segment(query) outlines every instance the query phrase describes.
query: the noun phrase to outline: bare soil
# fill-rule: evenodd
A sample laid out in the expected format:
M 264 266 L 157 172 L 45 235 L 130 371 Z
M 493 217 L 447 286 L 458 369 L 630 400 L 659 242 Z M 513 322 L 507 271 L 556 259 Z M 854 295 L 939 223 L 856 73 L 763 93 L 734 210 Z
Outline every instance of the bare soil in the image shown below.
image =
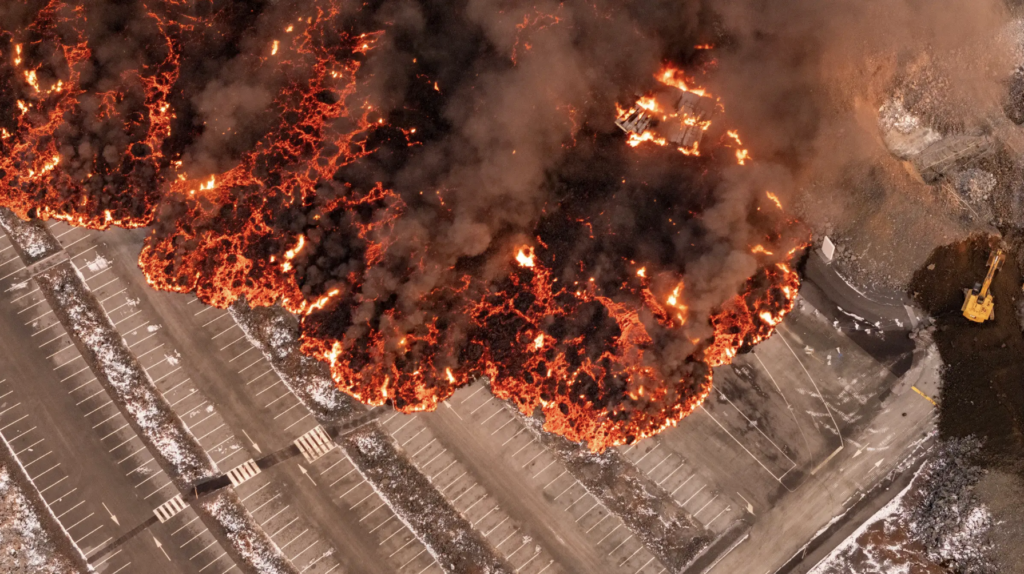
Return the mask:
M 994 280 L 995 320 L 981 325 L 970 323 L 959 312 L 964 297 L 961 290 L 984 278 L 988 254 L 999 239 L 989 236 L 975 236 L 967 240 L 938 248 L 915 274 L 909 292 L 936 320 L 935 340 L 946 365 L 943 373 L 939 423 L 940 436 L 944 438 L 974 434 L 983 440 L 981 465 L 989 471 L 977 488 L 978 497 L 991 511 L 994 525 L 990 533 L 995 561 L 1000 572 L 1024 572 L 1024 556 L 1018 550 L 1024 523 L 1019 510 L 1024 504 L 1024 346 L 1017 310 L 1021 296 L 1020 260 L 1023 255 L 1020 238 L 1009 238 L 1010 256 Z
M 910 285 L 910 295 L 937 321 L 934 337 L 946 367 L 943 373 L 939 423 L 940 437 L 946 438 L 976 435 L 984 441 L 982 466 L 1024 475 L 1024 341 L 1015 311 L 1021 292 L 1021 276 L 1012 250 L 1010 259 L 996 275 L 992 286 L 995 303 L 995 319 L 983 324 L 972 323 L 962 316 L 960 310 L 964 297 L 962 289 L 984 279 L 988 254 L 999 240 L 995 237 L 976 235 L 965 241 L 937 248 L 914 275 Z

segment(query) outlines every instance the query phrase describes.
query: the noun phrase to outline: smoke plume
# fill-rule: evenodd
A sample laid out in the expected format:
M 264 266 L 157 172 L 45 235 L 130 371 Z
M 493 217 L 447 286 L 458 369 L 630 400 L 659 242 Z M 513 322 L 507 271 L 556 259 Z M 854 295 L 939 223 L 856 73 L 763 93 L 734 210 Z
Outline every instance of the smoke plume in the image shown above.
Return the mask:
M 760 158 L 787 166 L 800 190 L 797 213 L 815 229 L 837 228 L 840 233 L 862 224 L 880 206 L 878 187 L 892 187 L 899 178 L 873 173 L 892 161 L 879 133 L 879 108 L 894 103 L 943 135 L 990 132 L 993 118 L 1002 116 L 1008 76 L 1022 61 L 1020 28 L 1010 26 L 1016 7 L 1000 0 L 942 0 L 934 3 L 911 0 L 856 0 L 821 3 L 807 0 L 767 2 L 728 0 L 714 5 L 730 41 L 719 53 L 719 65 L 708 84 L 729 101 L 731 116 Z M 904 203 L 915 201 L 900 190 Z
M 166 0 L 162 2 L 25 0 L 0 6 L 0 202 L 23 216 L 64 219 L 77 225 L 151 227 L 139 262 L 153 287 L 196 295 L 221 307 L 243 297 L 254 305 L 282 304 L 301 317 L 304 352 L 329 362 L 338 386 L 362 401 L 411 411 L 431 408 L 476 377 L 487 376 L 495 392 L 528 412 L 542 409 L 549 429 L 598 449 L 651 435 L 686 416 L 708 392 L 712 369 L 768 335 L 791 306 L 798 282 L 789 263 L 808 233 L 786 213 L 793 190 L 876 145 L 849 110 L 908 79 L 912 52 L 961 50 L 1003 15 L 995 4 L 950 0 L 946 10 L 910 2 L 773 2 L 521 2 L 388 0 L 363 4 L 317 1 L 251 2 Z M 617 111 L 656 89 L 664 69 L 679 71 L 688 85 L 707 88 L 718 109 L 695 157 L 654 143 L 631 147 L 614 123 Z M 941 102 L 907 102 L 925 112 L 991 94 L 984 65 L 965 71 L 925 62 L 952 86 Z M 754 161 L 738 166 L 736 146 L 742 137 Z

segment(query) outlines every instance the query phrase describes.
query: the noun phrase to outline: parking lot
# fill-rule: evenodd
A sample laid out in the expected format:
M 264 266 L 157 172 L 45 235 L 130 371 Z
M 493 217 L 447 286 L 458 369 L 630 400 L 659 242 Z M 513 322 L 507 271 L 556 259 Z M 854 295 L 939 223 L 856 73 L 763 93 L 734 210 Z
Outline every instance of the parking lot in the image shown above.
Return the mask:
M 794 490 L 847 446 L 847 436 L 864 426 L 877 405 L 871 399 L 894 377 L 802 302 L 772 338 L 717 372 L 713 393 L 690 417 L 656 437 L 617 450 L 713 535 L 721 535 L 771 508 L 778 497 Z M 437 413 L 385 416 L 384 426 L 417 467 L 488 542 L 521 573 L 551 573 L 580 567 L 573 554 L 584 551 L 602 557 L 601 567 L 628 574 L 659 574 L 666 570 L 630 530 L 572 475 L 482 384 L 461 388 Z M 144 369 L 222 472 L 289 445 L 318 424 L 226 312 L 203 305 L 195 297 L 151 292 L 123 253 L 117 256 L 98 233 L 51 222 L 50 227 Z M 354 538 L 372 540 L 372 557 L 392 570 L 410 574 L 441 571 L 432 556 L 337 448 L 312 465 L 265 473 L 238 488 L 247 508 L 301 571 L 320 572 L 346 570 L 337 553 Z M 78 413 L 143 503 L 155 507 L 178 493 L 168 477 L 160 469 L 90 371 L 5 239 L 0 246 L 0 299 L 20 327 Z M 79 500 L 75 508 L 62 508 L 74 491 L 52 501 L 48 493 L 60 491 L 70 473 L 64 464 L 49 464 L 50 452 L 37 459 L 21 459 L 47 491 L 46 500 L 67 512 L 61 520 L 83 550 L 96 551 L 119 532 L 91 500 Z M 171 520 L 184 522 L 166 531 L 153 527 L 189 564 L 183 571 L 229 571 L 234 565 L 190 509 Z M 458 435 L 461 431 L 493 451 L 514 475 L 509 481 L 533 493 L 544 512 L 518 504 L 511 490 L 497 491 L 495 477 L 484 476 Z M 4 402 L 1 390 L 0 417 L 0 434 L 18 444 L 31 440 L 41 425 L 31 416 L 11 419 L 24 405 Z M 891 436 L 874 443 L 850 443 L 866 455 L 849 468 L 880 465 Z M 318 496 L 335 504 L 343 528 L 327 530 L 334 517 L 312 516 Z M 102 555 L 101 572 L 114 571 L 132 558 L 129 547 Z M 446 433 L 436 419 L 458 420 L 458 431 Z M 566 544 L 547 522 L 573 531 Z
M 801 304 L 770 339 L 758 345 L 752 353 L 738 356 L 733 365 L 716 369 L 715 387 L 705 403 L 677 426 L 632 448 L 620 450 L 637 465 L 671 492 L 679 485 L 679 475 L 696 469 L 697 475 L 673 496 L 702 523 L 718 533 L 728 528 L 728 521 L 757 515 L 771 507 L 778 496 L 795 490 L 843 448 L 846 436 L 864 425 L 879 403 L 873 399 L 894 377 L 841 334 L 832 324 L 824 321 L 808 305 Z M 677 460 L 688 465 L 666 480 L 664 468 Z M 723 501 L 729 510 L 714 522 L 713 511 Z M 708 491 L 721 497 L 702 510 Z M 688 501 L 694 485 L 707 485 L 704 491 Z
M 668 449 L 664 448 L 660 439 L 655 437 L 630 446 L 617 448 L 621 453 L 659 486 L 667 491 L 687 512 L 695 521 L 716 535 L 725 532 L 742 516 L 745 505 L 733 501 L 731 496 L 726 495 L 706 476 L 694 465 L 688 463 L 684 458 Z
M 48 373 L 47 380 L 35 380 L 34 384 L 53 388 L 67 397 L 69 416 L 77 416 L 79 421 L 49 420 L 49 427 L 56 430 L 66 426 L 80 426 L 87 429 L 101 454 L 99 459 L 89 459 L 88 464 L 102 467 L 96 471 L 102 476 L 110 472 L 119 472 L 132 494 L 117 493 L 101 504 L 97 511 L 95 501 L 86 500 L 79 508 L 90 516 L 79 524 L 70 521 L 80 509 L 72 510 L 59 520 L 66 529 L 73 524 L 78 529 L 99 519 L 98 524 L 81 536 L 76 537 L 76 542 L 87 555 L 101 548 L 124 530 L 108 517 L 115 514 L 102 505 L 116 508 L 127 529 L 132 507 L 136 520 L 149 519 L 152 509 L 178 493 L 171 480 L 158 465 L 91 371 L 17 257 L 13 255 L 15 260 L 3 259 L 7 277 L 0 281 L 6 313 L 13 328 L 25 330 L 24 344 L 49 365 L 41 368 Z M 209 563 L 208 571 L 229 571 L 234 565 L 201 522 L 187 536 L 206 548 L 194 558 L 175 565 L 173 571 L 197 571 Z M 37 485 L 40 489 L 49 488 L 43 495 L 56 515 L 62 515 L 64 501 L 74 499 L 75 492 L 63 492 L 61 484 L 81 477 L 83 461 L 78 458 L 82 453 L 71 452 L 68 458 L 80 467 L 71 478 L 58 467 L 40 479 L 49 481 L 51 475 L 61 483 Z M 138 539 L 97 559 L 95 566 L 112 571 L 129 563 L 139 544 Z M 22 437 L 11 435 L 15 445 L 43 429 L 33 420 L 47 415 L 47 408 L 24 414 L 7 429 L 29 431 Z M 162 528 L 155 527 L 152 541 L 142 543 L 154 545 L 141 551 L 142 556 L 154 553 L 156 536 L 168 536 Z M 4 236 L 1 257 L 14 253 Z M 26 451 L 18 456 L 23 464 L 32 460 L 23 457 L 33 451 Z M 47 400 L 47 406 L 52 408 L 61 401 Z M 50 491 L 63 493 L 51 500 Z M 46 441 L 30 448 L 42 448 Z M 181 560 L 180 554 L 174 553 L 174 560 Z
M 667 571 L 660 563 L 636 538 L 615 514 L 611 512 L 566 470 L 553 454 L 536 441 L 520 420 L 514 415 L 479 382 L 460 389 L 440 408 L 449 410 L 467 430 L 496 452 L 512 466 L 529 488 L 541 492 L 543 503 L 552 507 L 547 511 L 567 515 L 577 535 L 590 546 L 586 551 L 602 557 L 602 563 L 612 571 L 633 574 L 657 574 Z M 398 416 L 386 421 L 386 425 L 400 439 L 413 426 L 402 419 L 425 419 L 437 413 L 425 413 L 409 417 Z M 409 437 L 405 439 L 410 446 L 423 442 L 422 432 L 414 444 Z M 424 459 L 421 453 L 416 459 Z
M 542 547 L 534 542 L 528 525 L 518 524 L 503 511 L 499 505 L 456 458 L 441 445 L 419 417 L 395 413 L 381 421 L 400 447 L 406 452 L 417 467 L 434 485 L 519 573 L 534 574 L 545 572 L 556 573 L 564 571 Z
M 256 521 L 297 569 L 302 573 L 319 574 L 328 574 L 339 570 L 340 564 L 336 558 L 337 550 L 293 508 L 286 493 L 265 474 L 262 473 L 236 487 L 236 491 L 247 509 Z
M 174 343 L 164 336 L 158 318 L 143 309 L 139 299 L 133 295 L 127 281 L 114 272 L 110 256 L 103 251 L 102 244 L 87 240 L 95 231 L 53 224 L 51 230 L 71 256 L 72 261 L 147 374 L 188 428 L 223 472 L 251 458 L 220 416 L 214 406 L 199 390 L 182 363 L 182 357 L 175 348 Z M 82 360 L 68 359 L 67 369 L 76 365 L 85 366 Z
M 228 311 L 207 306 L 194 297 L 190 297 L 186 306 L 196 325 L 208 338 L 212 348 L 227 366 L 237 373 L 248 394 L 269 419 L 283 442 L 291 442 L 319 424 L 282 381 L 260 351 L 253 346 L 235 322 Z
M 199 379 L 206 374 L 192 371 L 176 347 L 176 341 L 167 334 L 135 286 L 117 273 L 103 243 L 85 240 L 92 231 L 69 228 L 56 236 L 72 253 L 72 259 L 146 373 L 214 461 L 220 471 L 224 473 L 261 454 L 250 443 L 244 443 L 219 413 L 215 404 L 199 387 L 210 382 Z M 338 551 L 302 518 L 302 509 L 293 507 L 287 494 L 275 488 L 272 499 L 281 503 L 281 508 L 271 505 L 274 511 L 270 516 L 259 512 L 268 508 L 268 501 L 262 499 L 260 493 L 240 494 L 246 507 L 271 538 L 299 570 L 319 573 L 337 569 L 339 565 L 333 557 Z M 256 369 L 259 353 L 240 352 L 225 361 L 229 364 L 238 363 L 247 355 L 246 364 L 238 367 L 239 372 Z M 306 422 L 310 427 L 316 423 L 307 414 L 296 412 L 296 423 Z M 267 484 L 267 477 L 261 474 L 253 482 Z M 231 352 L 227 343 L 218 347 L 221 352 Z
M 94 500 L 86 500 L 75 479 L 69 480 L 68 468 L 61 453 L 54 452 L 60 445 L 53 445 L 45 439 L 40 424 L 45 424 L 29 405 L 22 403 L 10 381 L 6 379 L 0 379 L 0 433 L 25 469 L 31 480 L 55 516 L 84 555 L 99 572 L 112 574 L 126 569 L 132 563 L 123 556 L 106 556 L 95 561 L 90 560 L 91 555 L 111 541 L 117 533 L 104 508 Z
M 319 424 L 282 382 L 262 354 L 250 344 L 227 311 L 206 306 L 193 297 L 155 293 L 140 283 L 133 270 L 117 266 L 100 235 L 84 230 L 74 229 L 59 239 L 72 250 L 75 262 L 86 261 L 83 273 L 94 291 L 100 291 L 104 306 L 144 368 L 206 448 L 213 453 L 222 473 L 252 457 L 256 458 L 287 446 Z M 294 478 L 274 467 L 237 488 L 243 503 L 300 571 L 319 572 L 338 571 L 337 550 L 355 542 L 345 532 L 378 540 L 371 549 L 360 549 L 366 560 L 377 563 L 386 558 L 399 572 L 440 572 L 431 555 L 383 503 L 346 460 L 319 461 L 305 474 Z M 312 518 L 315 513 L 324 514 L 316 497 L 336 502 L 340 516 Z M 210 400 L 211 395 L 231 388 L 233 395 Z M 200 353 L 206 366 L 185 362 Z M 239 440 L 221 444 L 220 434 L 230 434 Z M 295 462 L 280 465 L 294 474 Z M 193 345 L 190 352 L 178 352 L 180 345 Z M 339 456 L 340 450 L 335 450 L 324 459 Z M 319 468 L 328 474 L 321 478 L 315 474 Z M 344 467 L 346 471 L 337 477 L 331 475 Z M 118 269 L 129 280 L 116 278 Z M 95 234 L 85 241 L 78 234 Z M 361 514 L 370 510 L 374 513 L 364 519 Z M 149 305 L 159 305 L 159 315 Z
M 116 324 L 149 373 L 210 452 L 233 444 L 207 441 L 218 434 L 223 422 L 198 399 L 179 363 L 182 359 L 167 342 L 160 341 L 159 323 L 149 322 L 131 294 L 133 286 L 126 286 L 111 273 L 111 261 L 98 243 L 84 238 L 90 231 L 59 227 L 53 230 L 69 251 Z M 663 569 L 650 553 L 576 481 L 506 413 L 498 413 L 496 402 L 485 416 L 477 418 L 477 412 L 469 413 L 469 418 L 488 426 L 497 421 L 495 439 L 501 438 L 515 464 L 519 464 L 541 492 L 552 498 L 555 505 L 623 572 L 659 572 Z M 467 517 L 490 542 L 517 567 L 527 572 L 557 572 L 560 566 L 523 529 L 529 526 L 515 523 L 471 476 L 435 442 L 422 433 L 414 438 L 396 436 L 423 471 L 459 510 L 470 513 Z M 270 414 L 271 426 L 284 440 L 292 440 L 317 424 L 234 323 L 228 312 L 203 305 L 194 298 L 177 297 L 171 306 L 185 306 L 197 330 L 206 334 L 210 343 L 206 345 L 236 376 L 260 410 Z M 373 498 L 378 504 L 364 510 L 380 514 L 386 506 L 361 479 L 336 495 L 357 511 Z M 411 537 L 386 554 L 393 559 L 406 553 L 405 548 L 419 548 L 395 566 L 404 571 L 429 571 L 432 560 L 417 566 L 428 553 Z M 403 537 L 384 521 L 368 530 L 385 533 L 382 542 Z M 214 453 L 222 472 L 243 460 L 225 459 L 232 451 Z M 359 521 L 368 523 L 375 515 Z M 443 474 L 433 472 L 448 467 Z M 190 407 L 181 412 L 178 405 Z
M 312 465 L 311 474 L 318 486 L 330 492 L 332 501 L 343 511 L 343 515 L 356 522 L 375 542 L 376 551 L 390 566 L 392 571 L 404 574 L 438 574 L 444 572 L 423 545 L 362 476 L 339 448 L 334 448 Z

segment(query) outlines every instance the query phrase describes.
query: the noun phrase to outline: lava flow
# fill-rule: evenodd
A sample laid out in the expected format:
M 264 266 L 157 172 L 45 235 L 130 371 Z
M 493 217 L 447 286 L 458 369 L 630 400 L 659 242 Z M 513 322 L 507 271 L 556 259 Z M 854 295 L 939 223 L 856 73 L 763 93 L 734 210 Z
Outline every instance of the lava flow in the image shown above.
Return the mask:
M 632 18 L 617 5 L 565 2 L 542 14 L 534 6 L 486 16 L 460 11 L 431 16 L 456 28 L 466 42 L 448 42 L 448 29 L 427 30 L 382 8 L 379 14 L 329 1 L 271 3 L 256 11 L 232 2 L 203 7 L 177 1 L 123 4 L 113 16 L 99 3 L 26 2 L 23 10 L 0 14 L 0 110 L 0 203 L 24 217 L 53 218 L 92 228 L 150 226 L 139 263 L 154 288 L 195 295 L 211 306 L 226 307 L 243 297 L 250 305 L 280 305 L 299 316 L 302 351 L 327 363 L 339 388 L 367 405 L 390 404 L 404 413 L 432 409 L 463 385 L 486 376 L 494 393 L 528 414 L 542 411 L 547 429 L 600 450 L 655 434 L 689 414 L 709 394 L 713 370 L 769 336 L 792 306 L 800 283 L 791 263 L 803 239 L 778 197 L 761 189 L 745 151 L 735 130 L 713 142 L 702 141 L 722 103 L 686 85 L 680 65 L 649 72 L 660 86 L 635 106 L 658 116 L 662 134 L 642 130 L 625 141 L 608 129 L 618 73 L 599 32 L 611 16 Z M 690 157 L 637 145 L 645 141 L 668 144 Z M 625 25 L 615 41 L 640 46 Z M 495 19 L 482 35 L 477 19 Z

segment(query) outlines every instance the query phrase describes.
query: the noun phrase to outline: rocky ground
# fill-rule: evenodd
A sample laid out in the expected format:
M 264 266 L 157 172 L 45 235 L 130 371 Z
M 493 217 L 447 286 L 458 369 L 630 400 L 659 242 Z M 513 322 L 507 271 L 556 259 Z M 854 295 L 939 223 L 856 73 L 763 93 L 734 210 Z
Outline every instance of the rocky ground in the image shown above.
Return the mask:
M 829 555 L 811 570 L 811 574 L 889 574 L 893 573 L 938 574 L 946 572 L 960 572 L 974 574 L 993 574 L 1019 570 L 1008 570 L 996 565 L 990 535 L 994 520 L 990 509 L 977 495 L 977 487 L 985 472 L 973 462 L 981 443 L 976 438 L 964 438 L 941 442 L 931 455 L 932 459 L 919 469 L 912 482 Z
M 970 105 L 942 100 L 942 79 L 927 62 L 909 70 L 870 105 L 872 122 L 877 123 L 877 150 L 804 188 L 796 204 L 819 242 L 827 234 L 837 246 L 834 266 L 851 284 L 868 295 L 906 293 L 935 320 L 931 331 L 945 364 L 940 398 L 939 437 L 945 445 L 978 439 L 977 454 L 970 457 L 973 470 L 945 471 L 945 477 L 962 478 L 954 487 L 937 479 L 936 465 L 944 465 L 941 452 L 906 491 L 862 528 L 813 572 L 887 573 L 892 572 L 1024 573 L 1024 553 L 1018 552 L 1024 536 L 1024 451 L 1024 297 L 1020 291 L 1024 263 L 1024 144 L 1024 66 L 1010 80 L 1001 101 L 979 100 Z M 995 320 L 979 325 L 962 318 L 963 289 L 984 279 L 989 252 L 999 245 L 1008 251 L 1009 259 L 994 280 Z M 951 138 L 977 138 L 985 152 L 956 161 L 935 178 L 919 169 L 929 148 Z M 984 554 L 984 560 L 968 560 L 975 549 Z M 1024 39 L 1024 24 L 1018 24 L 1014 32 Z

